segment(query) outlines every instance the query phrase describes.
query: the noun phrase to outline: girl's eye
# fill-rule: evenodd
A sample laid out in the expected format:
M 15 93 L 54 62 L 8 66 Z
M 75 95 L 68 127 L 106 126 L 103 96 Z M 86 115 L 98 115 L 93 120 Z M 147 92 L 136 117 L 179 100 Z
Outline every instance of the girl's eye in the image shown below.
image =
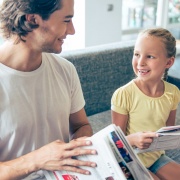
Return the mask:
M 155 58 L 153 57 L 155 56 L 148 55 L 147 57 L 151 59 Z
M 134 56 L 138 57 L 140 55 L 138 53 L 134 53 Z

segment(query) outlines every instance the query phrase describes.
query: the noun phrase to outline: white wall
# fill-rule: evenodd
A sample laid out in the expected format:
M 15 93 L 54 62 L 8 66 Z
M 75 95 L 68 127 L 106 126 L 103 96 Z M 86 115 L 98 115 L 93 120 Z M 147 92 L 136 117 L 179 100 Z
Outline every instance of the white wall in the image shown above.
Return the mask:
M 117 42 L 121 40 L 121 15 L 122 9 L 121 11 L 122 4 L 121 6 L 122 1 L 120 0 L 85 0 L 85 20 L 86 18 L 85 25 L 85 45 L 86 47 L 96 45 L 105 44 L 115 42 Z M 112 7 L 109 11 L 107 10 Z
M 63 45 L 63 51 L 67 51 L 77 49 L 81 49 L 85 48 L 85 0 L 74 0 L 74 13 L 73 22 L 75 30 L 75 35 L 68 35 L 66 41 L 65 39 L 65 43 Z

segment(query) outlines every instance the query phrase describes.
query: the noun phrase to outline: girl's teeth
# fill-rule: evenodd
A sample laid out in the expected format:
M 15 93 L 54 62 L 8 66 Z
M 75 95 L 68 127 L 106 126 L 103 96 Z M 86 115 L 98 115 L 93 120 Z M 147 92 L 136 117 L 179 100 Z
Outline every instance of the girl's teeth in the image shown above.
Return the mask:
M 139 70 L 139 72 L 144 73 L 149 72 L 146 70 Z

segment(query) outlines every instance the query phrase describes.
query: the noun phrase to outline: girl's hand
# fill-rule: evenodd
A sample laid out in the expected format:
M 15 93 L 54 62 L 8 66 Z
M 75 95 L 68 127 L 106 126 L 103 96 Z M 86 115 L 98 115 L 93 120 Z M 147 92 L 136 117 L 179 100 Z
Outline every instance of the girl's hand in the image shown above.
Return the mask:
M 127 136 L 127 138 L 129 142 L 131 145 L 136 147 L 140 149 L 144 149 L 149 148 L 150 144 L 153 142 L 153 138 L 156 137 L 158 137 L 158 134 L 155 132 L 136 132 L 138 133 L 131 134 Z

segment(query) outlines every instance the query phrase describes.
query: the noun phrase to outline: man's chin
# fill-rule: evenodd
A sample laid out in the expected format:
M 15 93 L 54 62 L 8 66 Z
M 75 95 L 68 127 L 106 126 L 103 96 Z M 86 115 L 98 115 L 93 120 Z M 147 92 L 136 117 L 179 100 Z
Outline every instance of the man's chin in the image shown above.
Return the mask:
M 56 54 L 60 54 L 62 52 L 62 48 L 58 49 L 60 50 L 53 50 L 52 53 Z
M 58 51 L 60 52 L 52 52 L 55 54 L 59 54 L 63 51 Z

